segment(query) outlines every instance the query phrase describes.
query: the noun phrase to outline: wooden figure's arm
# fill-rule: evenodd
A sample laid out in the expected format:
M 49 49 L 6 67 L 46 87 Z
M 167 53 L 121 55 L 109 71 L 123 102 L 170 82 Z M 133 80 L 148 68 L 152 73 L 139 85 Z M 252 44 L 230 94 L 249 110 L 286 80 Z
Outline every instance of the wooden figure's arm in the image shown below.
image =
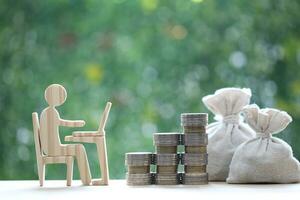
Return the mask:
M 59 119 L 59 122 L 60 126 L 73 127 L 83 127 L 85 125 L 85 121 L 83 120 L 71 120 Z

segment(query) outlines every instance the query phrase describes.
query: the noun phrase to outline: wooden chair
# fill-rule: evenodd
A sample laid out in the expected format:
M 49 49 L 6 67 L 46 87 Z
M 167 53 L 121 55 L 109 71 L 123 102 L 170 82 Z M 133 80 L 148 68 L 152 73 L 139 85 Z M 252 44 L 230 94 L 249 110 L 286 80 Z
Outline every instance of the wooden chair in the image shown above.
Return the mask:
M 67 166 L 67 178 L 66 176 L 67 182 L 67 186 L 71 186 L 72 179 L 73 173 L 73 166 L 74 160 L 73 156 L 50 156 L 44 155 L 42 145 L 41 147 L 40 131 L 40 127 L 39 122 L 38 115 L 35 111 L 32 115 L 33 126 L 34 138 L 36 154 L 37 164 L 38 173 L 40 185 L 42 187 L 45 179 L 45 166 L 48 164 L 65 163 Z

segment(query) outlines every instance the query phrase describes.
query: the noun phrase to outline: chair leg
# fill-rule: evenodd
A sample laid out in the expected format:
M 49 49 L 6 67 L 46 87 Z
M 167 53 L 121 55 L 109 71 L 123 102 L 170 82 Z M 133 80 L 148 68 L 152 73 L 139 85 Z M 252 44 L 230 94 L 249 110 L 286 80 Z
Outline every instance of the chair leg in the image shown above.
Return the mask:
M 45 164 L 43 162 L 39 162 L 37 168 L 38 166 L 38 173 L 40 186 L 42 187 L 45 179 Z
M 72 156 L 67 156 L 66 160 L 67 170 L 67 186 L 71 186 L 72 179 L 73 175 L 73 166 L 74 160 Z

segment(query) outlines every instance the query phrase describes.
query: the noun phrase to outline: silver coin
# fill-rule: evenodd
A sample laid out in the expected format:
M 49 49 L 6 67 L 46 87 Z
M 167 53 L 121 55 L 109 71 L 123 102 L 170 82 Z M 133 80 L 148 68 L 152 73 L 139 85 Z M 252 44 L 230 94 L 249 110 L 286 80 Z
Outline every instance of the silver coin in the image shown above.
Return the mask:
M 188 173 L 184 174 L 183 175 L 183 179 L 182 177 L 183 181 L 182 179 L 183 184 L 188 185 L 197 185 L 208 184 L 208 173 L 190 174 L 186 174 Z
M 150 173 L 150 165 L 144 166 L 138 166 L 128 165 L 128 173 L 133 174 L 143 174 Z
M 206 121 L 208 120 L 192 120 L 188 121 L 182 120 L 181 122 L 181 126 L 184 126 L 182 127 L 187 126 L 202 127 L 206 127 L 208 122 Z
M 204 119 L 208 118 L 208 113 L 182 113 L 181 116 L 181 118 L 199 118 L 203 119 L 206 118 Z
M 182 160 L 184 165 L 193 166 L 198 166 L 207 165 L 208 159 L 208 154 L 204 153 L 203 154 L 189 153 L 185 153 L 184 155 L 183 153 L 183 157 Z
M 182 133 L 154 133 L 153 137 L 153 141 L 154 145 L 159 146 L 175 146 L 179 144 L 180 134 Z
M 185 153 L 207 153 L 207 146 L 185 146 Z
M 156 146 L 156 152 L 159 153 L 163 154 L 168 153 L 173 153 L 173 154 L 177 153 L 177 145 L 175 146 Z
M 156 165 L 160 165 L 164 166 L 169 165 L 177 165 L 178 163 L 178 155 L 176 154 L 156 154 Z
M 181 125 L 184 126 L 206 126 L 208 121 L 208 114 L 206 113 L 182 113 L 181 116 Z
M 195 127 L 185 126 L 184 125 L 183 130 L 184 135 L 187 134 L 195 133 L 198 134 L 206 134 L 206 128 L 204 127 Z
M 169 166 L 165 165 L 159 166 L 161 165 L 157 165 L 156 172 L 160 174 L 176 174 L 178 169 L 178 165 L 171 165 Z
M 126 173 L 126 177 L 127 185 L 150 185 L 152 182 L 152 175 L 150 173 L 144 174 L 134 174 Z
M 207 121 L 193 120 L 195 121 L 181 121 L 181 126 L 184 127 L 189 127 L 187 126 L 194 127 L 201 127 L 205 128 L 207 125 Z
M 142 166 L 146 166 L 151 164 L 152 163 L 153 153 L 149 152 L 130 152 L 125 154 L 125 165 Z
M 184 167 L 184 171 L 186 174 L 193 173 L 193 174 L 196 173 L 206 173 L 207 171 L 207 165 L 197 166 L 189 166 L 185 165 Z
M 206 146 L 208 143 L 208 135 L 206 134 L 190 133 L 188 134 L 184 134 L 184 138 L 183 143 L 185 146 Z
M 159 185 L 174 185 L 179 184 L 180 181 L 179 180 L 178 174 L 156 174 L 156 184 Z

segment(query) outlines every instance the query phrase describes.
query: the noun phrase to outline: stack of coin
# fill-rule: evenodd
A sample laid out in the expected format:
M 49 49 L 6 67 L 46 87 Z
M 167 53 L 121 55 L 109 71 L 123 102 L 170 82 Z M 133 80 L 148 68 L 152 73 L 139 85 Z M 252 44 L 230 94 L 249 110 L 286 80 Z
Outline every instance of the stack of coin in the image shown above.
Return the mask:
M 176 154 L 177 152 L 177 146 L 179 143 L 180 137 L 180 133 L 154 133 L 153 138 L 153 142 L 156 148 L 156 152 L 159 154 L 160 153 L 171 153 Z
M 128 168 L 128 172 L 126 174 L 127 184 L 130 185 L 148 185 L 152 183 L 152 176 L 150 172 L 150 166 L 153 162 L 153 154 L 150 152 L 134 152 L 132 153 L 126 153 L 125 158 L 125 164 Z
M 208 140 L 206 132 L 206 127 L 208 119 L 207 113 L 182 113 L 181 116 L 181 124 L 183 128 L 183 132 L 184 134 L 183 138 L 183 142 L 185 146 L 185 153 L 183 157 L 182 161 L 184 165 L 185 173 L 182 180 L 183 184 L 189 185 L 208 184 L 208 174 L 206 173 L 207 157 L 207 146 Z
M 155 161 L 157 166 L 156 171 L 156 184 L 161 185 L 173 185 L 178 184 L 178 180 L 177 171 L 178 165 L 177 146 L 179 145 L 180 141 L 180 133 L 154 133 L 153 140 L 154 138 L 154 144 L 156 147 L 156 152 L 157 152 Z

